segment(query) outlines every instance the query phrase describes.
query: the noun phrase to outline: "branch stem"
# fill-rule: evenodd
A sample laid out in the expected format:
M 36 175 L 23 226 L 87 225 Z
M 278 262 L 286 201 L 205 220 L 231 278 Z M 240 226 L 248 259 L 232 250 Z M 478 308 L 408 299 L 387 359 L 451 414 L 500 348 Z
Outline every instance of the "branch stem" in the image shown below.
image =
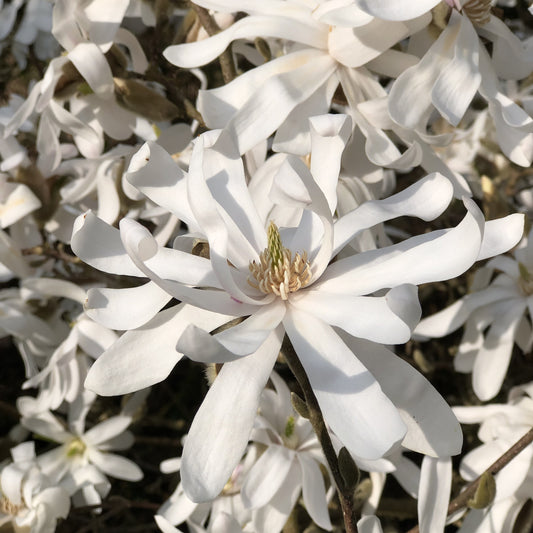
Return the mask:
M 345 525 L 346 529 L 346 533 L 357 533 L 357 522 L 354 503 L 353 491 L 346 488 L 340 469 L 338 459 L 329 434 L 317 399 L 314 393 L 308 377 L 290 341 L 286 338 L 284 342 L 282 352 L 290 369 L 298 382 L 303 392 L 309 413 L 309 420 L 317 436 L 323 450 L 334 480 L 341 505 Z
M 200 22 L 206 31 L 211 36 L 220 32 L 221 30 L 216 21 L 212 16 L 207 9 L 197 5 L 191 0 L 190 5 L 197 15 Z M 231 51 L 231 46 L 228 46 L 224 52 L 219 56 L 219 60 L 224 81 L 227 84 L 237 77 L 236 69 Z
M 533 428 L 532 428 L 491 465 L 478 477 L 468 485 L 466 489 L 462 491 L 459 495 L 450 502 L 448 509 L 447 516 L 449 516 L 460 509 L 467 506 L 467 502 L 474 496 L 483 474 L 487 472 L 492 475 L 496 474 L 501 470 L 533 441 Z M 410 533 L 419 533 L 419 527 L 418 525 L 407 532 Z

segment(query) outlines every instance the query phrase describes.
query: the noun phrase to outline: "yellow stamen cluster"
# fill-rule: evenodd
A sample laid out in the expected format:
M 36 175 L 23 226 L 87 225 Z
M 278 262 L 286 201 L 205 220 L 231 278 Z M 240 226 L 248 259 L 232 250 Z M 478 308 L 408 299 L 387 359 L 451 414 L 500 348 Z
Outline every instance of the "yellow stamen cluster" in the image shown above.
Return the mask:
M 16 516 L 23 507 L 23 505 L 17 505 L 12 502 L 6 497 L 2 496 L 0 499 L 0 513 L 12 516 Z
M 301 256 L 298 252 L 292 258 L 292 252 L 283 247 L 277 226 L 272 221 L 267 231 L 268 241 L 268 246 L 260 255 L 259 264 L 255 261 L 250 262 L 249 268 L 254 280 L 248 279 L 249 284 L 267 294 L 275 294 L 284 300 L 288 299 L 289 294 L 295 292 L 308 284 L 311 278 L 311 272 L 306 251 Z
M 468 0 L 463 6 L 462 10 L 474 24 L 481 26 L 488 23 L 490 19 L 491 11 L 491 0 Z
M 86 446 L 84 442 L 79 439 L 73 439 L 69 444 L 67 448 L 67 456 L 69 457 L 73 457 L 79 455 L 83 455 L 86 449 Z

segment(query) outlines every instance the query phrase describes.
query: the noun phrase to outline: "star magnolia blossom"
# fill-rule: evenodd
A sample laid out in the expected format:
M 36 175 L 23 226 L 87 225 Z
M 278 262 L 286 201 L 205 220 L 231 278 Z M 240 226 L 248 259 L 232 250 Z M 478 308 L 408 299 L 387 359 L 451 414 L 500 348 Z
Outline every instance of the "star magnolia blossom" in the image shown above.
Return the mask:
M 184 302 L 178 312 L 166 309 L 140 330 L 129 332 L 93 364 L 85 385 L 101 394 L 112 395 L 142 388 L 164 379 L 181 354 L 158 358 L 153 347 L 142 349 L 138 342 L 172 343 L 178 340 L 177 350 L 195 361 L 225 363 L 196 416 L 184 448 L 181 472 L 184 489 L 194 502 L 210 500 L 220 492 L 245 450 L 261 393 L 272 370 L 286 332 L 309 377 L 327 423 L 354 456 L 376 460 L 404 438 L 407 429 L 401 415 L 375 379 L 338 334 L 337 327 L 354 337 L 387 344 L 406 343 L 420 314 L 415 284 L 456 277 L 477 260 L 509 248 L 519 240 L 524 218 L 519 214 L 485 224 L 480 210 L 466 198 L 467 214 L 456 228 L 419 235 L 398 244 L 330 262 L 362 230 L 403 214 L 430 220 L 442 213 L 452 197 L 452 186 L 446 178 L 433 174 L 386 200 L 370 201 L 334 222 L 327 195 L 335 194 L 327 159 L 310 163 L 313 173 L 296 157 L 286 159 L 270 193 L 288 208 L 303 210 L 295 226 L 278 229 L 273 221 L 267 233 L 247 190 L 243 166 L 235 148 L 226 144 L 228 138 L 212 131 L 195 140 L 188 175 L 165 175 L 172 160 L 153 145 L 145 148 L 132 165 L 138 171 L 135 182 L 155 201 L 170 206 L 203 234 L 209 245 L 210 259 L 160 247 L 146 228 L 129 218 L 120 222 L 120 234 L 88 214 L 77 221 L 71 242 L 76 252 L 104 269 L 147 276 L 152 282 L 130 291 L 157 300 L 161 290 L 173 297 Z M 248 317 L 244 321 L 211 337 L 208 332 L 222 323 L 196 326 L 199 317 L 224 317 Z M 107 289 L 99 301 L 118 311 L 113 298 L 129 309 L 138 304 Z M 156 340 L 155 328 L 171 315 L 172 329 L 159 330 L 159 334 L 175 336 L 166 341 Z M 318 117 L 315 123 L 332 127 L 344 117 Z M 162 161 L 150 163 L 150 149 L 155 149 Z M 460 451 L 455 438 L 450 455 Z M 149 167 L 160 170 L 147 174 L 142 165 Z M 159 187 L 153 176 L 162 176 Z M 184 191 L 189 204 L 183 208 Z
M 423 11 L 414 20 L 384 21 L 349 3 L 285 0 L 287 1 L 197 0 L 195 4 L 221 12 L 244 12 L 249 14 L 213 37 L 197 42 L 171 46 L 164 51 L 164 57 L 174 65 L 187 68 L 201 66 L 215 59 L 236 39 L 275 38 L 285 40 L 286 54 L 276 58 L 243 74 L 225 86 L 199 93 L 197 106 L 209 128 L 225 128 L 236 138 L 241 155 L 277 130 L 274 142 L 274 150 L 286 150 L 303 155 L 309 152 L 309 137 L 306 133 L 308 116 L 328 111 L 335 90 L 340 82 L 345 92 L 356 95 L 360 101 L 368 89 L 367 78 L 371 77 L 366 68 L 393 78 L 415 62 L 416 58 L 391 47 L 426 26 L 431 20 L 430 14 Z M 380 135 L 381 149 L 387 137 Z
M 480 424 L 477 435 L 482 444 L 468 453 L 461 462 L 460 471 L 462 477 L 468 481 L 472 481 L 478 476 L 530 430 L 533 425 L 533 382 L 511 389 L 507 404 L 490 404 L 482 406 L 454 407 L 454 411 L 461 422 L 467 424 Z M 474 533 L 514 531 L 514 524 L 518 517 L 521 509 L 530 502 L 533 488 L 533 446 L 527 446 L 495 476 L 496 486 L 496 493 L 493 503 L 483 510 L 471 509 L 464 520 L 459 533 Z
M 447 308 L 421 321 L 414 333 L 425 338 L 432 337 L 442 337 L 465 325 L 464 334 L 454 361 L 456 370 L 463 372 L 472 372 L 472 380 L 474 392 L 483 401 L 489 400 L 498 394 L 507 371 L 515 342 L 525 354 L 530 351 L 533 340 L 530 320 L 532 315 L 533 305 L 533 240 L 531 232 L 514 253 L 515 259 L 503 256 L 494 258 L 482 269 L 478 270 L 471 292 Z M 494 272 L 499 272 L 495 278 L 491 281 Z M 528 310 L 530 321 L 525 315 Z

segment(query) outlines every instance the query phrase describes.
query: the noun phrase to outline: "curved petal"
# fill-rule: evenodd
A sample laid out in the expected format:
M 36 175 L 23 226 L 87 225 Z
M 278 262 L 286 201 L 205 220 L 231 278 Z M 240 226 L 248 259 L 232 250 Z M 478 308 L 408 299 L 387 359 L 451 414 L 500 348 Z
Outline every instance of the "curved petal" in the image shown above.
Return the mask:
M 342 217 L 335 223 L 334 244 L 333 256 L 335 255 L 362 230 L 400 216 L 415 216 L 426 221 L 435 219 L 446 209 L 453 197 L 453 187 L 449 179 L 436 172 L 426 176 L 402 191 L 382 200 L 369 200 Z
M 427 379 L 413 367 L 385 347 L 371 342 L 342 335 L 346 343 L 375 377 L 379 383 L 383 391 L 398 409 L 408 429 L 402 445 L 414 451 L 432 456 L 448 456 L 460 453 L 462 444 L 462 434 L 460 426 L 454 414 L 444 399 Z
M 407 285 L 391 289 L 386 296 L 381 297 L 367 296 L 354 296 L 350 294 L 337 294 L 311 289 L 299 292 L 291 296 L 290 301 L 291 306 L 311 314 L 333 326 L 337 326 L 354 336 L 386 344 L 398 344 L 406 342 L 410 339 L 412 330 L 418 321 L 421 313 L 416 287 Z
M 118 289 L 106 288 L 99 288 L 89 289 L 85 306 L 85 310 L 88 316 L 100 324 L 115 330 L 127 330 L 136 328 L 141 326 L 151 319 L 170 301 L 171 297 L 168 293 L 152 282 L 135 287 Z
M 524 230 L 525 216 L 519 213 L 515 213 L 495 220 L 486 221 L 484 233 L 480 251 L 477 260 L 482 260 L 502 254 L 508 251 L 516 245 L 522 237 Z
M 327 26 L 317 23 L 309 19 L 305 22 L 285 17 L 255 16 L 249 16 L 238 21 L 228 28 L 207 39 L 191 43 L 169 46 L 164 50 L 163 55 L 170 63 L 183 68 L 190 68 L 205 65 L 218 57 L 228 46 L 231 42 L 237 39 L 254 39 L 258 37 L 273 37 L 297 41 L 308 46 L 324 50 L 328 47 L 326 43 L 327 35 Z
M 86 443 L 91 446 L 95 446 L 113 438 L 124 432 L 132 422 L 132 418 L 128 416 L 122 416 L 118 415 L 107 419 L 100 423 L 94 426 L 84 434 L 83 438 Z
M 526 308 L 526 302 L 511 300 L 502 304 L 498 313 L 498 318 L 491 326 L 475 361 L 473 371 L 473 386 L 475 394 L 483 401 L 491 400 L 499 391 L 506 374 L 514 343 L 515 336 L 519 323 Z
M 191 500 L 198 502 L 211 500 L 219 494 L 245 450 L 255 417 L 261 393 L 267 381 L 279 352 L 283 335 L 282 328 L 278 327 L 255 353 L 235 361 L 224 364 L 221 370 L 207 394 L 194 419 L 184 446 L 182 457 L 181 472 L 183 488 Z
M 270 334 L 279 324 L 285 313 L 285 306 L 279 298 L 270 305 L 261 308 L 244 321 L 213 336 L 193 325 L 189 325 L 180 337 L 176 349 L 193 360 L 205 363 L 221 363 L 231 361 L 255 352 L 265 341 Z
M 134 462 L 124 457 L 115 454 L 107 453 L 103 453 L 95 449 L 89 448 L 88 451 L 88 456 L 91 462 L 106 474 L 116 478 L 131 481 L 138 481 L 143 478 L 143 472 Z
M 449 230 L 437 231 L 414 237 L 395 245 L 376 250 L 367 251 L 340 260 L 330 265 L 317 284 L 315 289 L 330 292 L 345 293 L 348 289 L 353 294 L 368 294 L 385 287 L 391 287 L 407 283 L 416 285 L 432 281 L 439 281 L 456 277 L 467 269 L 476 261 L 482 241 L 484 218 L 480 210 L 472 200 L 465 198 L 464 202 L 468 212 L 459 225 Z
M 295 452 L 283 446 L 270 445 L 246 475 L 246 479 L 241 491 L 241 494 L 245 507 L 252 509 L 261 507 L 269 503 L 273 496 L 284 483 L 291 468 L 291 465 L 295 457 Z
M 450 457 L 438 459 L 426 456 L 422 461 L 420 483 L 418 495 L 418 512 L 420 527 L 420 533 L 434 533 L 444 531 L 450 497 L 452 478 L 452 465 Z
M 322 528 L 330 531 L 332 527 L 328 511 L 328 503 L 324 481 L 324 479 L 317 462 L 313 458 L 306 454 L 298 453 L 297 458 L 301 466 L 303 476 L 302 484 L 303 500 L 307 511 L 315 523 Z
M 185 304 L 181 304 L 172 308 L 162 311 L 142 327 L 125 333 L 107 350 L 98 358 L 89 371 L 85 384 L 86 388 L 93 390 L 102 396 L 109 396 L 128 393 L 143 389 L 165 379 L 182 356 L 175 347 L 181 332 L 191 323 L 207 330 L 215 328 L 227 321 L 229 317 L 206 311 Z
M 428 12 L 440 2 L 440 0 L 417 0 L 417 2 L 413 2 L 409 0 L 355 0 L 356 5 L 366 12 L 380 18 L 387 20 L 406 20 L 414 18 Z
M 309 314 L 289 307 L 283 322 L 289 337 L 303 365 L 323 413 L 324 418 L 334 432 L 351 453 L 358 457 L 371 460 L 380 458 L 402 439 L 405 435 L 406 428 L 397 410 L 383 392 L 371 373 L 365 368 L 330 326 Z

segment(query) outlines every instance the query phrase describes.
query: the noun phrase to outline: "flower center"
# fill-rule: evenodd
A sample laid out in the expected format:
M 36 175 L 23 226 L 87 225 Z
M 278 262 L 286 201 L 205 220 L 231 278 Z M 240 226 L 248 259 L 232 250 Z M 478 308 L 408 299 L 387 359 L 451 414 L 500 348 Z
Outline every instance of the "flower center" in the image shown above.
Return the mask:
M 461 11 L 475 24 L 481 26 L 489 22 L 491 13 L 491 0 L 445 0 L 451 7 L 455 7 L 460 11 Z
M 248 283 L 255 288 L 266 294 L 272 293 L 287 301 L 289 294 L 295 292 L 308 284 L 311 278 L 311 272 L 306 251 L 301 256 L 298 252 L 293 256 L 291 251 L 283 247 L 278 227 L 271 221 L 267 230 L 268 246 L 260 255 L 260 262 L 250 261 L 249 269 L 254 279 L 248 279 Z
M 17 505 L 12 502 L 5 496 L 1 496 L 0 501 L 0 513 L 12 516 L 16 516 L 19 512 L 24 506 L 22 505 Z
M 86 446 L 84 442 L 80 439 L 79 438 L 71 441 L 68 446 L 67 451 L 67 456 L 70 457 L 81 455 L 85 452 Z

